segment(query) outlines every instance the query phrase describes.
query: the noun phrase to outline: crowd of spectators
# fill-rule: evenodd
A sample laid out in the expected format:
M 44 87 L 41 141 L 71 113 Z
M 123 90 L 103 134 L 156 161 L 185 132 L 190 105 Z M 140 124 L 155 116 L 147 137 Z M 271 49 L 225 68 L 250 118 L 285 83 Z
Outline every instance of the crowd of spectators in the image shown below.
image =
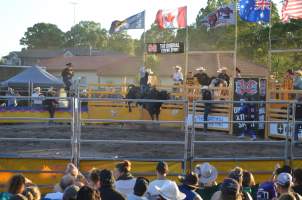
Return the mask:
M 83 175 L 74 164 L 69 163 L 59 183 L 55 185 L 54 192 L 43 195 L 40 192 L 38 186 L 22 175 L 18 174 L 11 177 L 7 187 L 7 191 L 0 193 L 0 200 L 302 200 L 302 169 L 298 169 L 292 170 L 289 166 L 277 167 L 274 171 L 271 178 L 263 183 L 257 184 L 252 173 L 239 167 L 230 170 L 229 172 L 221 183 L 217 183 L 218 171 L 214 166 L 208 163 L 203 163 L 196 166 L 194 171 L 178 177 L 179 185 L 174 181 L 169 179 L 169 168 L 167 163 L 163 161 L 157 163 L 155 170 L 156 172 L 156 179 L 150 182 L 146 177 L 134 177 L 131 172 L 131 165 L 130 161 L 124 161 L 116 164 L 114 170 L 104 169 L 92 169 L 87 175 Z

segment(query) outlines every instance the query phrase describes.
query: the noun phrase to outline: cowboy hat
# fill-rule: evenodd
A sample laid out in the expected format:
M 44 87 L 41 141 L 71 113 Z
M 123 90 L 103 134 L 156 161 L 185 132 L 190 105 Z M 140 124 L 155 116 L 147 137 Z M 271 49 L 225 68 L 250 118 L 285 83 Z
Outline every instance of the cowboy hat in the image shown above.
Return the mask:
M 196 71 L 206 71 L 206 69 L 205 68 L 201 66 L 201 67 L 196 68 Z
M 177 65 L 173 67 L 173 68 L 177 69 L 182 70 L 182 67 L 181 67 Z
M 217 73 L 221 73 L 222 71 L 226 71 L 228 69 L 226 67 L 222 67 L 218 69 L 217 72 Z
M 186 195 L 183 193 L 179 191 L 177 184 L 173 181 L 168 181 L 160 188 L 157 186 L 155 186 L 155 188 L 162 197 L 168 200 L 182 200 L 186 198 Z
M 199 189 L 198 181 L 198 177 L 196 173 L 192 172 L 187 174 L 185 175 L 187 176 L 178 176 L 179 181 L 185 185 L 189 186 L 189 187 L 197 189 L 198 187 Z
M 195 170 L 195 174 L 196 172 L 199 176 L 199 182 L 203 184 L 206 184 L 215 181 L 217 178 L 218 173 L 216 168 L 208 163 L 207 162 L 205 163 L 196 165 Z

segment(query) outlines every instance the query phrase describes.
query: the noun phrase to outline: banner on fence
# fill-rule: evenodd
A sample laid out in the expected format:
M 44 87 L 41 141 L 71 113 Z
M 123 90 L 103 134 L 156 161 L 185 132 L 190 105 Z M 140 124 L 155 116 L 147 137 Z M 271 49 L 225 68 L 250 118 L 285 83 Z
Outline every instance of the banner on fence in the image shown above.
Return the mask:
M 226 116 L 213 116 L 209 115 L 208 117 L 208 121 L 216 121 L 212 123 L 208 123 L 208 128 L 229 129 L 229 118 Z M 195 123 L 199 124 L 197 125 L 203 127 L 204 117 L 203 115 L 195 115 Z M 189 114 L 188 117 L 187 122 L 189 126 L 192 126 L 192 118 L 193 118 L 192 114 Z

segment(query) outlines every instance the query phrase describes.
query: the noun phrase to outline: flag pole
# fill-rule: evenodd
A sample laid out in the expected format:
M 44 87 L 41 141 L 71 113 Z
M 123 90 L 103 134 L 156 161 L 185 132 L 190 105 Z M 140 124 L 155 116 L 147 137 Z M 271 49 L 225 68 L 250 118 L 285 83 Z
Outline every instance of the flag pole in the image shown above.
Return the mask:
M 144 26 L 143 39 L 143 59 L 142 57 L 143 61 L 143 64 L 141 65 L 145 66 L 145 58 L 146 60 L 145 56 L 146 52 L 145 53 L 146 49 L 146 31 L 145 24 L 144 22 Z M 144 20 L 145 22 L 146 11 L 145 9 L 144 12 Z
M 272 56 L 271 49 L 272 51 L 271 46 L 271 34 L 272 20 L 271 21 L 272 15 L 272 2 L 270 2 L 270 12 L 269 27 L 269 48 L 268 57 L 269 61 L 268 59 L 269 74 L 271 74 L 272 68 Z
M 184 83 L 187 79 L 188 69 L 188 56 L 189 46 L 188 31 L 188 25 L 186 28 L 186 41 L 185 56 L 185 72 Z
M 237 14 L 238 16 L 237 3 L 239 1 L 235 0 L 234 2 L 235 6 L 234 4 L 235 10 L 235 40 L 234 55 L 234 60 L 233 75 L 234 79 L 236 76 L 237 60 L 237 56 L 238 40 L 238 21 Z

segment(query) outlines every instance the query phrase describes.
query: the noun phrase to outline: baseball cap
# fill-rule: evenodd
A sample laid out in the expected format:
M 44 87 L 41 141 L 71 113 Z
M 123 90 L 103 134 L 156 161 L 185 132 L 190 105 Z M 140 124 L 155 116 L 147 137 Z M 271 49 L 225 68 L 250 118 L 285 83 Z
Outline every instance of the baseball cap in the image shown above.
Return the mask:
M 276 184 L 277 183 L 278 185 L 285 186 L 289 186 L 292 182 L 292 176 L 288 173 L 280 173 L 277 178 Z
M 275 184 L 272 182 L 265 182 L 261 184 L 260 185 L 257 192 L 257 200 L 272 200 L 272 199 L 277 197 L 277 193 Z
M 136 180 L 134 187 L 134 194 L 139 196 L 143 196 L 146 191 L 148 187 L 149 182 L 146 178 L 142 177 L 138 177 Z

